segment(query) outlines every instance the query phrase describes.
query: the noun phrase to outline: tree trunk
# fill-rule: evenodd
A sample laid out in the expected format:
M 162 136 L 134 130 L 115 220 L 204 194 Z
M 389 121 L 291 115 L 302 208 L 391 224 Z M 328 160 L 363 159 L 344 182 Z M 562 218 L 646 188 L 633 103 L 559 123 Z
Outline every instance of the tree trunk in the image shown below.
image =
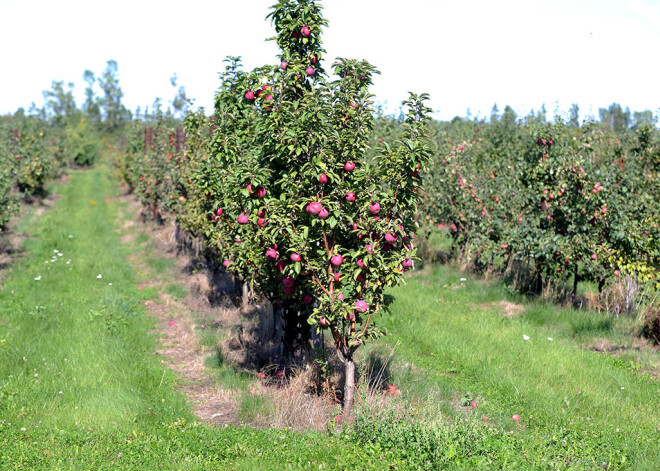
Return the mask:
M 242 309 L 246 309 L 249 303 L 250 296 L 249 295 L 249 288 L 247 283 L 243 281 L 242 288 L 242 294 L 241 298 Z
M 352 355 L 345 359 L 345 375 L 344 398 L 344 411 L 343 409 L 344 422 L 352 421 L 353 417 L 355 387 L 355 364 Z
M 577 294 L 578 285 L 579 279 L 578 267 L 576 263 L 574 270 L 573 290 L 572 291 L 572 299 L 574 300 Z
M 283 341 L 283 308 L 280 303 L 273 304 L 274 326 L 274 332 L 275 350 L 273 353 L 277 360 L 281 359 L 283 352 L 284 348 Z

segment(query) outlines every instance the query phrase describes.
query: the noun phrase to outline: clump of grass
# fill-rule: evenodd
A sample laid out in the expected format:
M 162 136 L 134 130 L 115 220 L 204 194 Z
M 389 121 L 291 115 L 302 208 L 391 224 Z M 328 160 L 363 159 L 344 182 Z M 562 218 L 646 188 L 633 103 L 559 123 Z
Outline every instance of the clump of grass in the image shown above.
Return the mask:
M 175 300 L 183 299 L 187 296 L 189 292 L 187 288 L 182 285 L 177 283 L 173 283 L 168 285 L 165 289 L 166 293 L 171 295 Z

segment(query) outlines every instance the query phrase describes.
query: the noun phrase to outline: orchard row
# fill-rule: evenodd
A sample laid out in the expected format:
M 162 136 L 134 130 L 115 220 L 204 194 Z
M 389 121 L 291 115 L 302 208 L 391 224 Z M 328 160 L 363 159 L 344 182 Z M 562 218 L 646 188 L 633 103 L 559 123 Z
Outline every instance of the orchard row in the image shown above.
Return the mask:
M 572 284 L 574 295 L 580 281 L 596 282 L 600 290 L 625 275 L 635 277 L 637 281 L 657 286 L 660 281 L 660 202 L 658 172 L 660 165 L 660 137 L 657 128 L 647 125 L 618 134 L 600 123 L 587 123 L 581 127 L 567 125 L 558 118 L 554 124 L 497 121 L 474 126 L 458 142 L 442 133 L 437 141 L 439 150 L 432 162 L 425 182 L 426 194 L 419 211 L 427 232 L 439 225 L 449 232 L 453 240 L 452 255 L 477 268 L 505 271 L 513 265 L 522 266 L 531 274 L 532 288 L 537 290 L 557 282 Z
M 13 116 L 0 118 L 0 231 L 4 228 L 8 221 L 19 209 L 20 203 L 35 196 L 39 197 L 45 194 L 47 184 L 51 179 L 60 175 L 65 167 L 70 164 L 71 148 L 71 140 L 64 130 L 50 125 L 41 119 L 17 113 Z

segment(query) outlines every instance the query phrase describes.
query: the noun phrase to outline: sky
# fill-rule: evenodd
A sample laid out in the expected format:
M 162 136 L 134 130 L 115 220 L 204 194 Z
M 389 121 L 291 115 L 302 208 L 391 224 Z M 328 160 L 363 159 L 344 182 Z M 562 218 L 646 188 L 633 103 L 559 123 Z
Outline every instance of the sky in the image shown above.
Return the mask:
M 598 116 L 598 109 L 615 102 L 634 111 L 649 110 L 660 114 L 660 0 L 323 0 L 324 14 L 330 25 L 323 34 L 327 70 L 335 57 L 366 59 L 382 72 L 374 81 L 373 92 L 388 113 L 395 113 L 409 91 L 429 93 L 436 118 L 446 120 L 457 116 L 488 117 L 495 103 L 501 111 L 509 104 L 521 117 L 545 105 L 550 118 L 556 113 L 566 114 L 574 102 L 580 106 L 580 117 Z M 211 109 L 224 57 L 241 55 L 246 69 L 278 62 L 276 43 L 264 40 L 274 35 L 274 28 L 265 18 L 274 0 L 177 0 L 118 0 L 99 2 L 87 0 L 0 0 L 0 115 L 34 103 L 43 106 L 42 90 L 50 89 L 52 80 L 73 81 L 78 105 L 84 101 L 83 73 L 87 68 L 100 75 L 107 60 L 116 59 L 125 105 L 132 110 L 152 104 L 157 96 L 169 102 L 175 94 L 169 80 L 175 72 L 195 106 Z

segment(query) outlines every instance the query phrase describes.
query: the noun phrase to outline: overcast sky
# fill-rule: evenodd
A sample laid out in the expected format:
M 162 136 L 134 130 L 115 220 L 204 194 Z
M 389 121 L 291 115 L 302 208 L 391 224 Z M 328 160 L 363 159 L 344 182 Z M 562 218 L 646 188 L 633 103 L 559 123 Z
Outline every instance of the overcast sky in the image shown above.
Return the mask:
M 410 91 L 431 93 L 433 107 L 439 120 L 466 115 L 468 108 L 474 116 L 488 116 L 495 102 L 501 111 L 507 104 L 523 116 L 545 104 L 549 117 L 557 110 L 565 114 L 573 103 L 579 104 L 582 118 L 614 102 L 638 110 L 660 111 L 660 0 L 324 0 L 329 27 L 323 35 L 327 61 L 338 56 L 367 59 L 381 70 L 372 92 L 393 112 Z M 175 95 L 168 79 L 175 73 L 196 105 L 211 108 L 223 59 L 229 55 L 242 55 L 246 69 L 277 61 L 275 43 L 263 41 L 275 32 L 265 17 L 273 0 L 177 0 L 118 0 L 99 2 L 91 0 L 0 0 L 0 114 L 43 102 L 42 91 L 50 88 L 52 80 L 74 81 L 79 105 L 83 100 L 83 71 L 88 68 L 100 75 L 108 59 L 116 59 L 126 107 L 151 105 L 157 96 L 169 101 Z

